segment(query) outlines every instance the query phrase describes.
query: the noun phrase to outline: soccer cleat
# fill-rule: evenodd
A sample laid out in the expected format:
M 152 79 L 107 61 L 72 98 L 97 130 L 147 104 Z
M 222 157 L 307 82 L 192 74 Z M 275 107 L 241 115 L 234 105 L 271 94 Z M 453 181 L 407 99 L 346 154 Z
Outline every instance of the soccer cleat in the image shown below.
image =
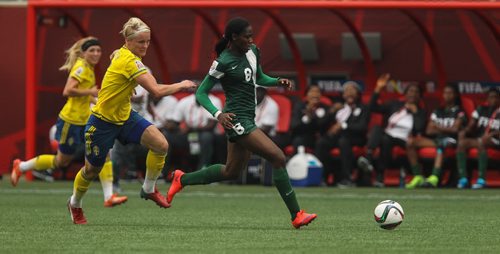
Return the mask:
M 75 208 L 71 206 L 70 201 L 69 199 L 67 203 L 68 210 L 70 214 L 72 220 L 74 224 L 87 224 L 87 221 L 83 213 L 83 212 L 82 208 Z
M 439 180 L 438 176 L 434 175 L 432 175 L 428 177 L 423 184 L 423 187 L 429 187 L 433 188 L 438 186 Z
M 140 197 L 146 200 L 151 200 L 155 202 L 156 204 L 162 208 L 169 208 L 170 206 L 170 204 L 166 201 L 165 197 L 161 195 L 158 191 L 156 187 L 155 188 L 153 193 L 146 193 L 142 187 L 141 188 Z
M 372 172 L 374 169 L 373 165 L 371 163 L 368 159 L 362 156 L 358 158 L 357 163 L 358 167 L 361 169 L 366 172 Z
M 468 184 L 468 179 L 465 177 L 463 177 L 459 179 L 457 186 L 457 188 L 462 189 L 467 188 Z
M 19 168 L 21 161 L 20 159 L 15 159 L 13 162 L 13 166 L 10 179 L 12 186 L 16 187 L 22 174 L 22 173 Z
M 406 185 L 406 189 L 413 189 L 417 187 L 419 187 L 423 184 L 425 180 L 424 180 L 423 176 L 419 175 L 415 175 L 412 180 L 407 184 Z
M 305 210 L 299 210 L 301 211 L 297 212 L 296 217 L 292 222 L 293 228 L 294 226 L 297 230 L 298 229 L 303 226 L 305 226 L 312 222 L 313 220 L 317 218 L 317 215 L 315 214 L 309 214 L 304 211 Z
M 128 200 L 128 197 L 126 196 L 118 196 L 117 194 L 113 194 L 109 199 L 104 202 L 104 206 L 107 207 L 113 207 L 117 205 L 120 205 L 124 203 Z
M 183 187 L 181 182 L 180 180 L 183 174 L 185 173 L 180 170 L 175 170 L 175 171 L 171 173 L 172 178 L 172 182 L 170 187 L 167 193 L 167 202 L 171 203 L 176 193 L 180 192 L 181 191 Z
M 472 185 L 471 189 L 481 189 L 486 187 L 486 182 L 484 178 L 478 178 L 476 183 Z

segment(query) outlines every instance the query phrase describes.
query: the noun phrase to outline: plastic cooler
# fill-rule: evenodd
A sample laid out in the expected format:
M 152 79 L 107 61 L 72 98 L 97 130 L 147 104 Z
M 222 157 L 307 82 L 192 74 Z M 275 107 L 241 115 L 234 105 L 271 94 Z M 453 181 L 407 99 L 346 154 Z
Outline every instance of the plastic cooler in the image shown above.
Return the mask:
M 299 147 L 298 152 L 295 156 L 291 158 L 287 165 L 287 169 L 290 179 L 292 185 L 301 187 L 308 186 L 319 186 L 322 181 L 323 171 L 323 167 L 320 161 L 313 155 L 305 152 L 304 147 Z

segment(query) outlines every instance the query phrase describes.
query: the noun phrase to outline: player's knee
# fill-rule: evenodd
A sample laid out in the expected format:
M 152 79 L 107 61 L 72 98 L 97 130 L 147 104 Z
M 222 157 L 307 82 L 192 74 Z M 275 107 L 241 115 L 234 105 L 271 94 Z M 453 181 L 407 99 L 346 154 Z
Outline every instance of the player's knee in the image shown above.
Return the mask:
M 406 144 L 406 148 L 413 148 L 413 147 L 415 144 L 415 140 L 411 138 L 407 140 Z
M 459 142 L 457 144 L 457 148 L 456 150 L 460 152 L 464 152 L 466 148 L 465 144 L 466 143 L 461 140 L 459 140 Z
M 156 153 L 160 154 L 164 154 L 166 155 L 168 153 L 169 145 L 166 139 L 164 139 L 155 146 L 152 150 Z
M 164 154 L 167 154 L 169 149 L 169 143 L 165 140 L 166 141 L 162 143 L 160 147 L 160 151 Z
M 84 177 L 85 178 L 88 180 L 92 180 L 98 177 L 101 168 L 99 167 L 95 167 L 91 166 L 93 167 L 84 167 L 83 171 Z
M 59 169 L 63 168 L 67 168 L 70 164 L 71 161 L 69 160 L 57 160 L 56 158 L 54 165 L 55 163 L 55 167 Z
M 466 137 L 465 131 L 460 131 L 458 134 L 458 138 L 461 139 L 467 138 Z
M 273 166 L 273 168 L 284 168 L 286 165 L 286 158 L 284 154 L 281 150 L 278 150 L 273 156 L 273 158 L 271 162 Z

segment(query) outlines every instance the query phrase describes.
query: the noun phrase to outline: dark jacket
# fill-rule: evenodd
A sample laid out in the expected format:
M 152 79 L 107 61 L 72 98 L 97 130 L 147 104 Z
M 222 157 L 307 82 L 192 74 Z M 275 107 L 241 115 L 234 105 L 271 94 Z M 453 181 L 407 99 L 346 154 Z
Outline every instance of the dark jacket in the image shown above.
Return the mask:
M 371 112 L 379 113 L 383 114 L 384 124 L 384 129 L 387 125 L 387 122 L 391 115 L 397 112 L 403 108 L 406 103 L 404 101 L 394 100 L 389 101 L 382 104 L 378 104 L 379 93 L 373 93 L 371 98 L 369 107 Z M 412 135 L 416 136 L 417 135 L 422 135 L 425 133 L 426 121 L 426 113 L 424 109 L 419 106 L 418 105 L 418 109 L 416 113 L 412 113 L 414 121 L 413 122 Z
M 293 110 L 291 122 L 292 137 L 299 136 L 308 136 L 325 133 L 328 127 L 328 112 L 329 108 L 324 104 L 320 104 L 317 111 L 323 110 L 324 114 L 322 117 L 318 116 L 312 117 L 309 122 L 305 123 L 302 120 L 305 114 L 304 112 L 307 104 L 303 102 L 299 102 L 294 105 Z
M 368 125 L 370 120 L 370 115 L 369 106 L 362 104 L 358 104 L 352 111 L 350 115 L 346 121 L 347 127 L 342 130 L 340 134 L 345 136 L 352 137 L 366 137 L 368 129 Z M 329 126 L 336 123 L 336 115 L 338 111 L 335 111 L 329 114 Z

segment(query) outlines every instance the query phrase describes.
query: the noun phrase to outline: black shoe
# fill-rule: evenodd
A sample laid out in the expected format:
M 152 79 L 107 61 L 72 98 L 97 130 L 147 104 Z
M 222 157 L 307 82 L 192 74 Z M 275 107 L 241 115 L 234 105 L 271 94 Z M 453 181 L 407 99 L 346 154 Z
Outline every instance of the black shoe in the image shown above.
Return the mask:
M 360 156 L 357 161 L 357 164 L 360 169 L 366 172 L 371 172 L 375 169 L 374 168 L 370 161 L 366 158 L 362 156 Z
M 375 181 L 373 184 L 373 187 L 380 188 L 384 188 L 385 186 L 385 184 L 384 183 L 379 181 Z
M 355 186 L 352 181 L 348 180 L 344 180 L 340 181 L 338 184 L 337 182 L 337 187 L 340 188 L 348 188 L 353 187 Z

